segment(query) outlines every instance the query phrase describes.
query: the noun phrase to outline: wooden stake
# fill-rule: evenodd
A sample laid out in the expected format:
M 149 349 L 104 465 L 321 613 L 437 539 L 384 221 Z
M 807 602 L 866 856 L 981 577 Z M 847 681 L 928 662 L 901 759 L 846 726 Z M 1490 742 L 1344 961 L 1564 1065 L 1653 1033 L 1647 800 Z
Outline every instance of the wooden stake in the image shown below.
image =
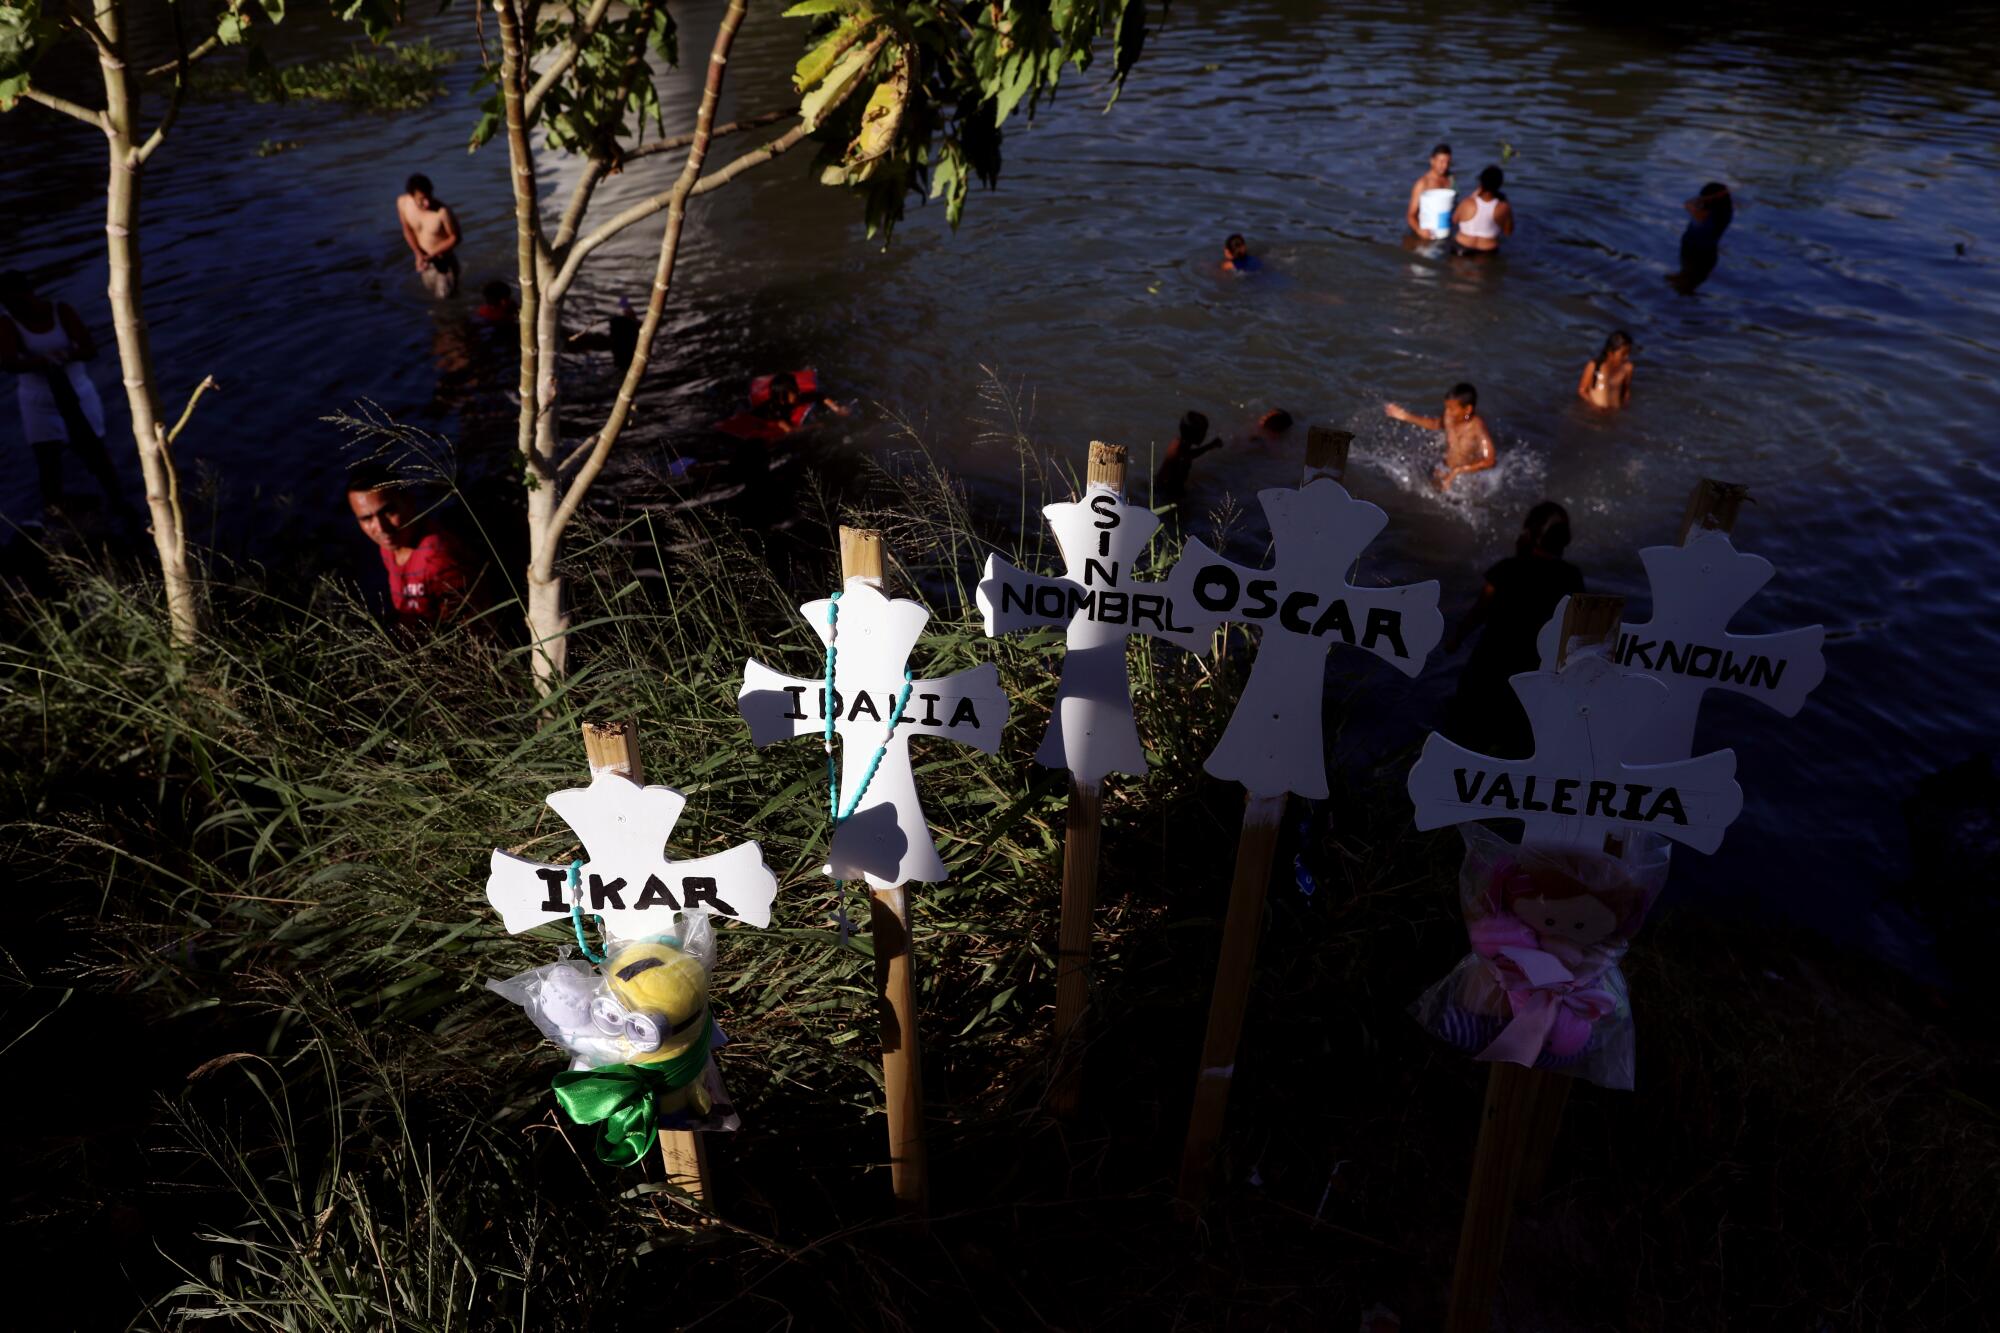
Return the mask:
M 907 894 L 899 888 L 870 890 L 871 937 L 873 942 L 893 1194 L 903 1209 L 921 1217 L 929 1206 L 921 1058 L 916 1017 L 916 999 Z M 885 558 L 881 532 L 842 526 L 839 535 L 843 581 L 859 576 L 879 586 L 884 576 Z
M 1536 1098 L 1521 1155 L 1516 1194 L 1518 1200 L 1533 1200 L 1543 1193 L 1567 1105 L 1576 1081 L 1573 1077 L 1544 1074 L 1537 1078 Z
M 1058 946 L 1055 1034 L 1056 1075 L 1049 1094 L 1049 1110 L 1062 1119 L 1074 1115 L 1081 1102 L 1083 1056 L 1089 998 L 1089 969 L 1099 871 L 1101 830 L 1101 791 L 1097 784 L 1081 784 L 1071 779 L 1067 811 Z M 1087 455 L 1085 485 L 1110 485 L 1123 499 L 1128 453 L 1124 447 L 1092 440 Z
M 643 785 L 643 770 L 638 748 L 636 723 L 627 721 L 605 724 L 586 722 L 581 727 L 587 760 L 593 775 L 607 769 Z M 709 1199 L 711 1191 L 705 1142 L 699 1132 L 683 1130 L 661 1130 L 659 1135 L 664 1166 L 669 1182 L 702 1203 Z
M 1517 1197 L 1530 1198 L 1542 1193 L 1573 1082 L 1572 1078 L 1535 1074 L 1538 1091 L 1521 1133 L 1515 1174 Z M 1587 595 L 1572 597 L 1564 621 L 1556 665 L 1559 669 L 1573 649 L 1604 643 L 1616 643 L 1622 622 L 1623 597 Z M 1623 856 L 1626 841 L 1618 834 L 1608 834 L 1603 842 L 1606 854 Z
M 1741 505 L 1750 498 L 1747 486 L 1702 478 L 1692 491 L 1681 527 L 1678 544 L 1685 545 L 1692 534 L 1701 530 L 1732 531 Z
M 1086 470 L 1086 485 L 1104 484 L 1114 488 L 1123 496 L 1127 467 L 1127 451 L 1125 447 L 1092 440 L 1088 450 Z
M 1263 911 L 1286 795 L 1247 796 L 1203 1050 L 1180 1174 L 1179 1197 L 1184 1210 L 1198 1206 L 1207 1191 L 1215 1151 L 1221 1137 L 1249 995 L 1261 929 Z
M 1350 447 L 1354 437 L 1351 432 L 1318 425 L 1308 428 L 1303 485 L 1323 477 L 1343 482 Z
M 1618 596 L 1585 594 L 1570 597 L 1561 631 L 1555 667 L 1559 669 L 1566 663 L 1572 649 L 1607 643 L 1615 644 L 1622 619 L 1624 599 Z
M 1057 969 L 1056 1024 L 1058 1070 L 1049 1100 L 1052 1113 L 1065 1118 L 1075 1114 L 1081 1099 L 1082 1070 L 1089 998 L 1090 959 L 1098 876 L 1101 823 L 1100 787 L 1071 780 L 1065 838 Z
M 1447 1333 L 1488 1333 L 1492 1324 L 1492 1307 L 1497 1292 L 1525 1140 L 1541 1088 L 1547 1084 L 1549 1077 L 1511 1063 L 1497 1062 L 1491 1065 L 1465 1210 L 1446 1325 Z

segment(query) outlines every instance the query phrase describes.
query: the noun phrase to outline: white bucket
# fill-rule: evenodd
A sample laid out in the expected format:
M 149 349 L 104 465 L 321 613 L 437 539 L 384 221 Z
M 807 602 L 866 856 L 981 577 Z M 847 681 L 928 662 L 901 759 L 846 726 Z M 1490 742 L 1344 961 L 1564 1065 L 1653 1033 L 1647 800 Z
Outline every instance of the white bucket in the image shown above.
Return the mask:
M 1455 207 L 1456 193 L 1450 189 L 1430 189 L 1422 192 L 1419 199 L 1418 213 L 1420 229 L 1429 237 L 1440 238 L 1448 236 L 1451 230 L 1451 216 Z

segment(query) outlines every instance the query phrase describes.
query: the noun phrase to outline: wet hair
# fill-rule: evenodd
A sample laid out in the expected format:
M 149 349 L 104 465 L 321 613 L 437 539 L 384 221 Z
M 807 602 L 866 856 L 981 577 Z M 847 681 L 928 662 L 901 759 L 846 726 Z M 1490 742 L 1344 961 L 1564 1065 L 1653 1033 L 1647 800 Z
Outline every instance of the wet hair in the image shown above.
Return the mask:
M 1261 428 L 1274 432 L 1282 432 L 1289 429 L 1294 423 L 1293 416 L 1283 409 L 1273 409 L 1262 416 L 1259 422 Z
M 345 492 L 349 494 L 383 491 L 397 488 L 399 480 L 389 466 L 381 460 L 370 458 L 355 463 L 347 470 Z
M 1238 252 L 1247 253 L 1247 242 L 1241 233 L 1231 235 L 1225 239 L 1225 252 L 1233 255 Z
M 1733 199 L 1726 183 L 1711 181 L 1702 186 L 1698 197 L 1705 202 L 1707 207 L 1722 226 L 1726 227 L 1733 218 Z
M 434 189 L 431 181 L 426 174 L 417 173 L 409 176 L 406 181 L 405 194 L 412 194 L 420 191 L 427 196 L 434 194 Z
M 1633 345 L 1633 338 L 1623 329 L 1614 331 L 1608 335 L 1603 344 L 1597 359 L 1600 368 L 1606 362 L 1613 351 L 1621 349 L 1630 349 Z
M 1480 171 L 1478 178 L 1479 187 L 1498 198 L 1503 198 L 1502 189 L 1504 182 L 1504 173 L 1498 165 L 1489 165 Z
M 1203 442 L 1209 429 L 1209 419 L 1200 411 L 1190 410 L 1183 415 L 1179 424 L 1179 438 L 1186 443 L 1197 446 Z
M 1452 154 L 1451 146 L 1447 143 L 1440 142 L 1434 146 L 1430 153 L 1431 158 L 1441 154 L 1448 156 Z
M 1478 400 L 1478 394 L 1475 386 L 1468 382 L 1460 382 L 1452 387 L 1446 396 L 1446 401 L 1460 403 L 1476 408 Z
M 512 299 L 512 291 L 507 283 L 496 280 L 486 284 L 482 290 L 482 296 L 486 302 L 497 305 Z
M 1560 558 L 1572 538 L 1567 510 L 1556 502 L 1545 500 L 1536 505 L 1528 512 L 1516 544 L 1516 553 L 1524 557 L 1538 550 Z

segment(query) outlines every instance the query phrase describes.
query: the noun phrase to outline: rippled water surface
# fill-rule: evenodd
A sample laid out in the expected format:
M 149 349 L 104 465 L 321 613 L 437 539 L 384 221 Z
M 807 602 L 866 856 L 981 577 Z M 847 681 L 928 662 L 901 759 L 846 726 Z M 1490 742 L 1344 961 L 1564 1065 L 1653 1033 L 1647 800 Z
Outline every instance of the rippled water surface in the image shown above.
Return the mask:
M 1144 460 L 1191 406 L 1228 434 L 1271 405 L 1357 432 L 1350 486 L 1393 516 L 1370 572 L 1444 580 L 1448 615 L 1463 610 L 1534 500 L 1559 498 L 1574 515 L 1576 559 L 1594 589 L 1645 595 L 1636 548 L 1672 539 L 1689 486 L 1706 474 L 1753 487 L 1738 539 L 1780 570 L 1735 629 L 1828 625 L 1828 681 L 1794 722 L 1717 695 L 1702 725 L 1703 744 L 1736 746 L 1749 804 L 1723 852 L 1682 882 L 1807 917 L 1844 938 L 1893 940 L 1876 895 L 1905 868 L 1901 806 L 1919 776 L 1992 743 L 2000 598 L 1988 576 L 2000 495 L 1989 437 L 2000 314 L 2000 114 L 1989 16 L 1856 12 L 1781 28 L 1736 5 L 1678 27 L 1612 27 L 1577 6 L 1180 4 L 1114 111 L 1083 85 L 1008 138 L 1002 189 L 976 193 L 956 236 L 937 209 L 914 210 L 888 250 L 863 238 L 854 205 L 788 159 L 699 204 L 684 259 L 668 362 L 647 389 L 650 449 L 692 438 L 749 374 L 804 362 L 919 426 L 932 447 L 978 486 L 1011 497 L 1019 461 L 988 442 L 987 367 L 1031 401 L 1033 438 L 1068 459 L 1093 438 L 1123 441 Z M 451 70 L 454 95 L 419 113 L 378 119 L 317 107 L 195 106 L 148 176 L 146 273 L 157 360 L 171 405 L 205 372 L 224 381 L 183 447 L 225 490 L 213 538 L 228 551 L 279 561 L 317 545 L 367 561 L 338 512 L 339 439 L 317 418 L 363 398 L 455 437 L 469 467 L 503 458 L 510 432 L 493 363 L 462 317 L 419 300 L 391 211 L 403 174 L 426 169 L 465 219 L 467 290 L 512 264 L 503 157 L 462 150 L 474 114 L 469 59 Z M 101 256 L 101 151 L 88 136 L 19 110 L 0 123 L 6 262 L 42 270 L 109 341 Z M 1503 155 L 1520 230 L 1497 263 L 1477 264 L 1414 254 L 1400 243 L 1404 195 L 1438 138 L 1456 146 L 1462 179 Z M 1437 446 L 1379 413 L 1386 397 L 1429 411 L 1457 379 L 1474 380 L 1501 441 L 1502 466 L 1445 499 L 1420 484 Z M 1740 207 L 1714 279 L 1692 298 L 1669 290 L 1684 199 L 1708 178 L 1734 185 Z M 729 115 L 781 105 L 799 34 L 761 5 L 733 68 Z M 1193 503 L 1209 511 L 1297 479 L 1297 443 L 1225 450 L 1198 463 Z M 1642 347 L 1633 406 L 1609 420 L 1579 409 L 1571 394 L 1581 366 L 1611 327 L 1630 329 Z M 609 253 L 571 320 L 601 316 L 618 290 L 642 293 L 655 236 L 635 231 Z M 1414 686 L 1383 672 L 1368 697 L 1433 718 L 1459 662 L 1442 660 Z M 1243 230 L 1269 267 L 1248 280 L 1216 273 L 1220 238 Z M 656 159 L 608 189 L 605 206 L 660 186 L 672 165 Z M 470 11 L 432 21 L 436 39 L 475 50 Z M 295 21 L 284 38 L 293 56 L 345 40 Z M 1416 729 L 1380 722 L 1351 742 L 1359 757 Z M 604 367 L 584 357 L 571 369 L 582 400 L 603 392 Z M 690 52 L 711 32 L 712 5 L 683 15 Z M 690 73 L 664 79 L 669 105 L 686 117 Z M 29 503 L 18 468 L 0 499 L 16 515 Z M 860 440 L 888 452 L 896 435 L 879 416 Z M 300 146 L 259 158 L 266 137 Z

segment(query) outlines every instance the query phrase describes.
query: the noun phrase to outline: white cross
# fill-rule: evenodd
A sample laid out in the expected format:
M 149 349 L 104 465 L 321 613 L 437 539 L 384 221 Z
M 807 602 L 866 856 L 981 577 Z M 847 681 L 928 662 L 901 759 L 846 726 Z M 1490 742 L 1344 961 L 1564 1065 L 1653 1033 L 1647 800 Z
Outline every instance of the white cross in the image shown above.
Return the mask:
M 1639 552 L 1651 586 L 1653 615 L 1648 623 L 1626 625 L 1615 648 L 1615 661 L 1632 671 L 1660 681 L 1668 690 L 1666 702 L 1639 727 L 1630 750 L 1635 760 L 1652 762 L 1683 758 L 1692 753 L 1696 723 L 1706 692 L 1713 688 L 1751 696 L 1785 716 L 1796 715 L 1825 674 L 1823 625 L 1764 635 L 1736 635 L 1726 629 L 1731 618 L 1773 577 L 1773 565 L 1762 557 L 1737 551 L 1726 532 L 1705 529 L 1694 534 L 1685 546 L 1653 546 Z M 1544 629 L 1540 643 L 1544 665 L 1552 659 L 1554 629 Z M 1552 626 L 1560 625 L 1564 609 L 1558 607 Z
M 1257 659 L 1219 745 L 1203 766 L 1212 776 L 1240 781 L 1252 797 L 1292 792 L 1315 799 L 1327 796 L 1322 709 L 1326 653 L 1335 644 L 1361 647 L 1413 678 L 1444 633 L 1437 580 L 1389 588 L 1359 588 L 1348 579 L 1363 550 L 1388 522 L 1383 509 L 1350 496 L 1338 482 L 1325 476 L 1296 489 L 1275 488 L 1260 492 L 1277 556 L 1270 570 L 1245 568 L 1221 557 L 1193 538 L 1165 584 L 1176 614 L 1198 632 L 1164 637 L 1198 651 L 1204 627 L 1225 620 L 1263 625 Z
M 918 602 L 888 598 L 863 578 L 848 578 L 839 601 L 837 630 L 828 625 L 829 598 L 807 603 L 799 611 L 822 640 L 836 648 L 833 712 L 841 753 L 839 793 L 842 814 L 865 779 L 869 783 L 852 814 L 833 831 L 826 873 L 838 880 L 865 878 L 873 888 L 893 888 L 909 880 L 934 883 L 948 877 L 928 830 L 910 763 L 909 743 L 913 735 L 938 736 L 971 745 L 989 754 L 997 750 L 1009 705 L 995 666 L 988 662 L 937 680 L 912 680 L 905 714 L 891 736 L 888 723 L 905 681 L 906 664 L 930 616 Z M 786 676 L 753 660 L 747 662 L 738 704 L 758 748 L 788 738 L 824 736 L 828 712 L 824 676 L 809 680 Z M 871 780 L 868 768 L 888 738 Z
M 777 884 L 754 841 L 717 854 L 688 861 L 667 861 L 662 850 L 687 802 L 681 794 L 665 786 L 639 786 L 608 768 L 595 774 L 589 787 L 561 790 L 546 797 L 547 802 L 576 833 L 586 852 L 579 885 L 581 910 L 603 916 L 607 935 L 629 939 L 672 930 L 675 911 L 703 912 L 760 927 L 768 926 Z M 496 849 L 491 857 L 486 896 L 511 934 L 571 918 L 572 908 L 567 866 L 539 863 Z
M 1743 794 L 1734 779 L 1735 755 L 1728 748 L 1696 758 L 1649 765 L 1626 762 L 1636 729 L 1644 723 L 1644 714 L 1664 702 L 1666 688 L 1655 680 L 1619 669 L 1602 651 L 1573 651 L 1563 669 L 1518 673 L 1510 681 L 1529 718 L 1536 742 L 1535 756 L 1522 760 L 1493 758 L 1466 749 L 1433 732 L 1407 782 L 1420 830 L 1488 818 L 1520 819 L 1524 827 L 1523 844 L 1601 849 L 1605 835 L 1640 829 L 1712 853 L 1741 808 Z
M 1127 636 L 1190 628 L 1174 624 L 1173 607 L 1162 586 L 1136 582 L 1127 577 L 1160 524 L 1151 510 L 1124 502 L 1116 486 L 1098 482 L 1087 487 L 1083 500 L 1049 505 L 1042 510 L 1064 557 L 1064 574 L 1054 578 L 1023 571 L 998 556 L 990 556 L 976 595 L 988 636 L 1050 625 L 1066 626 L 1066 649 L 1056 703 L 1035 761 L 1050 768 L 1068 768 L 1077 784 L 1094 788 L 1108 772 L 1144 774 L 1146 761 L 1134 720 L 1125 652 Z

